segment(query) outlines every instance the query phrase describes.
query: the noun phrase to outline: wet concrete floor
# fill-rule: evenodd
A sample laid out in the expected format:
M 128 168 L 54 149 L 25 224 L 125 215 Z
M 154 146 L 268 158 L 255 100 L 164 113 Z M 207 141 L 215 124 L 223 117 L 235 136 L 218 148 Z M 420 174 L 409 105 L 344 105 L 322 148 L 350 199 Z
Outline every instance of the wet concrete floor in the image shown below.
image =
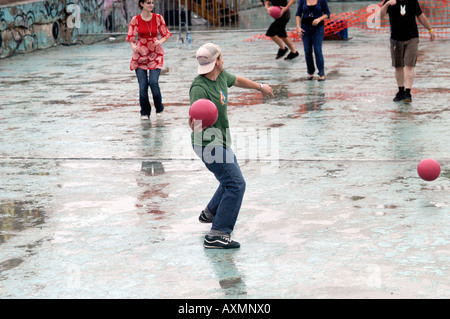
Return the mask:
M 411 105 L 391 102 L 396 90 L 389 54 L 388 35 L 370 35 L 351 29 L 352 40 L 324 42 L 327 81 L 306 81 L 306 68 L 300 42 L 295 44 L 302 54 L 294 61 L 275 61 L 276 45 L 266 41 L 244 41 L 258 33 L 194 33 L 191 49 L 176 42 L 176 34 L 165 46 L 165 67 L 160 83 L 166 109 L 162 118 L 151 117 L 150 122 L 139 120 L 138 86 L 134 73 L 129 71 L 130 47 L 121 39 L 83 46 L 61 47 L 0 60 L 0 190 L 0 298 L 450 298 L 449 279 L 450 174 L 449 41 L 421 42 Z M 195 50 L 203 43 L 212 41 L 222 46 L 227 71 L 274 86 L 275 99 L 262 98 L 259 92 L 231 87 L 229 113 L 235 150 L 248 186 L 233 238 L 241 243 L 241 248 L 233 251 L 205 250 L 201 244 L 209 226 L 199 223 L 197 218 L 218 185 L 191 149 L 187 121 L 189 104 L 188 91 L 196 69 Z M 422 158 L 435 158 L 442 166 L 441 176 L 431 183 L 419 179 L 415 168 Z

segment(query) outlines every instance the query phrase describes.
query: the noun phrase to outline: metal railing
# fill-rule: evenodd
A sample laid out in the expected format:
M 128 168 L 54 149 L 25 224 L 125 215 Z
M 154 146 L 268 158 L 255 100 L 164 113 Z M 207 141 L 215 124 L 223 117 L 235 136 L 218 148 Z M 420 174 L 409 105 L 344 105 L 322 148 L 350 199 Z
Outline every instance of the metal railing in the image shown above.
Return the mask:
M 239 12 L 257 7 L 261 7 L 263 5 L 261 0 L 163 0 L 155 2 L 154 12 L 162 15 L 171 31 L 178 33 L 186 33 L 190 31 L 209 31 L 227 28 L 228 29 L 239 29 Z M 128 24 L 132 17 L 141 13 L 141 10 L 138 5 L 138 1 L 127 1 L 117 0 L 113 6 L 109 18 L 112 22 L 109 29 L 105 29 L 105 33 L 111 33 L 119 34 L 127 31 Z

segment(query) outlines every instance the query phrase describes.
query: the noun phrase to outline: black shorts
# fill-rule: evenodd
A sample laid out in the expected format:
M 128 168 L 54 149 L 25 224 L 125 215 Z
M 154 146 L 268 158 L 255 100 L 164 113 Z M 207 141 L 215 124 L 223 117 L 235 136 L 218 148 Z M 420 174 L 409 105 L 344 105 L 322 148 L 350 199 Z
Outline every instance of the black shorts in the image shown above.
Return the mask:
M 287 38 L 286 26 L 290 19 L 290 13 L 288 9 L 283 16 L 275 20 L 269 27 L 266 33 L 266 36 L 270 37 L 277 36 L 281 38 Z

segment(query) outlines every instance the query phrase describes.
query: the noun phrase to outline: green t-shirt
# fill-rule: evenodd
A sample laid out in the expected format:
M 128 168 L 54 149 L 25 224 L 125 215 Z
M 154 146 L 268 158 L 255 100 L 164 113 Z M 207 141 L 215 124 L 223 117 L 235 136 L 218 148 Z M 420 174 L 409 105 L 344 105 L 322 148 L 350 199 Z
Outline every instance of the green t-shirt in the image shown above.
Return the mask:
M 202 75 L 198 75 L 191 84 L 190 91 L 190 102 L 191 104 L 200 99 L 207 99 L 213 102 L 216 106 L 218 110 L 218 120 L 210 127 L 205 129 L 198 133 L 192 132 L 191 136 L 192 144 L 205 146 L 210 145 L 222 145 L 228 148 L 231 144 L 231 140 L 229 132 L 229 125 L 227 112 L 228 94 L 228 88 L 234 85 L 236 81 L 236 77 L 223 70 L 215 82 Z

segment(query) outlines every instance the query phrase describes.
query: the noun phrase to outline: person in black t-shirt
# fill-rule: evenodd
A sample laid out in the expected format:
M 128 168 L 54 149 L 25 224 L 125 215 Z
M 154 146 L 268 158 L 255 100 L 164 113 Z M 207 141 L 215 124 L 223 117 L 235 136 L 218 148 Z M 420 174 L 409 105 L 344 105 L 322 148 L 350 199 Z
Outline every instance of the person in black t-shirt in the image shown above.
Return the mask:
M 383 18 L 388 14 L 391 27 L 391 39 L 390 37 L 392 64 L 395 68 L 395 77 L 399 89 L 393 101 L 404 101 L 408 103 L 412 102 L 411 89 L 414 78 L 414 69 L 417 59 L 419 39 L 419 35 L 416 20 L 416 16 L 419 21 L 430 33 L 430 38 L 432 42 L 435 38 L 434 33 L 427 18 L 421 9 L 420 5 L 417 0 L 385 0 L 380 10 L 380 17 Z
M 281 16 L 272 23 L 269 27 L 265 35 L 269 37 L 280 47 L 277 53 L 276 59 L 280 59 L 287 53 L 289 48 L 291 51 L 285 59 L 286 60 L 291 60 L 299 56 L 299 54 L 296 50 L 292 42 L 289 38 L 286 31 L 286 26 L 290 19 L 290 13 L 289 8 L 296 0 L 289 0 L 289 2 L 286 0 L 265 0 L 264 5 L 268 13 L 270 12 L 270 6 L 279 6 L 281 9 Z

